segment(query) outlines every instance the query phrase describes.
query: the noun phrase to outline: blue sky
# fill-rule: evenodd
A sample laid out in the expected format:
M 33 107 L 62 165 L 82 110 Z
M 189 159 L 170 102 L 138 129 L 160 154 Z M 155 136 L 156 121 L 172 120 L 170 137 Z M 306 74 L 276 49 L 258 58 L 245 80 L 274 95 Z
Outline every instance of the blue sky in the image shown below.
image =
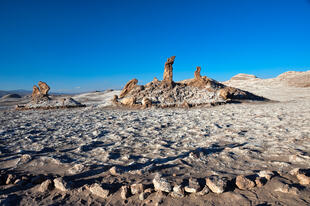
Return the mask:
M 33 85 L 41 80 L 47 82 L 51 87 L 52 91 L 75 92 L 120 88 L 129 80 L 133 78 L 138 78 L 140 84 L 144 84 L 152 80 L 154 76 L 162 79 L 164 63 L 168 57 L 175 55 L 174 74 L 175 81 L 193 77 L 196 66 L 202 66 L 202 75 L 206 75 L 219 81 L 223 81 L 238 73 L 251 73 L 263 78 L 269 78 L 289 70 L 305 71 L 310 69 L 310 0 L 143 0 L 19 0 L 0 0 L 0 90 L 7 90 L 23 88 L 31 90 Z

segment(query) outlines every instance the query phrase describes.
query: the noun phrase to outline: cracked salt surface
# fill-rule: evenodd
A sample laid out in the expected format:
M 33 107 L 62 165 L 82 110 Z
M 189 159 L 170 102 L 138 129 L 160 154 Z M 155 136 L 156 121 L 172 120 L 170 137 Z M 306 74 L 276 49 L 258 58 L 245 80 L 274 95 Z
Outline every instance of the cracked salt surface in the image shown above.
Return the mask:
M 36 173 L 76 174 L 90 169 L 96 165 L 112 166 L 119 165 L 131 172 L 140 170 L 144 173 L 151 171 L 154 167 L 162 169 L 169 173 L 177 171 L 181 173 L 212 174 L 245 174 L 250 171 L 264 169 L 274 169 L 287 171 L 295 167 L 310 167 L 310 98 L 305 98 L 300 101 L 252 104 L 238 104 L 224 105 L 211 108 L 181 109 L 118 110 L 114 109 L 89 108 L 39 111 L 0 111 L 0 168 L 15 168 Z M 24 155 L 31 155 L 25 161 L 21 161 Z

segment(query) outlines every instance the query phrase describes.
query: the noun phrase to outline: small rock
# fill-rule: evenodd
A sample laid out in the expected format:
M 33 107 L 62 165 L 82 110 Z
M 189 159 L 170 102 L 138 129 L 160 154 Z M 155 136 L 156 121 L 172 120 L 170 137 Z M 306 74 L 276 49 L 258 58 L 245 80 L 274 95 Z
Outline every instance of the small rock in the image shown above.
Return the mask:
M 267 179 L 268 180 L 270 180 L 274 175 L 275 174 L 271 171 L 267 170 L 262 170 L 264 171 L 260 171 L 258 174 L 259 177 L 263 177 Z
M 236 181 L 236 185 L 239 189 L 243 190 L 247 190 L 252 189 L 255 187 L 255 183 L 253 181 L 242 175 L 238 175 L 240 176 L 237 176 Z
M 287 184 L 283 183 L 280 185 L 279 184 L 279 188 L 278 186 L 274 191 L 279 192 L 292 194 L 296 195 L 300 192 L 299 191 L 296 187 L 291 187 Z
M 38 175 L 38 176 L 32 178 L 31 181 L 32 184 L 41 184 L 45 179 L 46 178 L 42 175 Z
M 262 187 L 264 185 L 263 178 L 259 177 L 258 176 L 255 180 L 256 186 L 258 187 Z
M 309 185 L 310 183 L 310 177 L 305 175 L 305 174 L 300 173 L 296 175 L 297 179 L 298 179 L 300 184 L 303 185 Z
M 134 194 L 139 194 L 143 192 L 144 188 L 143 184 L 139 183 L 141 184 L 132 184 L 131 187 L 131 192 L 134 196 Z
M 300 172 L 300 168 L 296 168 L 292 169 L 289 173 L 290 175 L 295 176 Z
M 171 190 L 171 186 L 170 184 L 166 179 L 162 178 L 160 174 L 158 173 L 156 173 L 155 178 L 154 176 L 153 182 L 155 190 L 156 191 L 161 191 L 169 193 Z
M 52 181 L 48 179 L 49 180 L 45 180 L 45 181 L 41 183 L 40 187 L 38 189 L 39 192 L 45 192 L 53 189 L 53 183 Z
M 5 183 L 8 185 L 9 184 L 13 184 L 15 178 L 12 174 L 8 174 L 7 178 Z
M 129 188 L 128 186 L 122 186 L 121 189 L 121 198 L 125 200 L 126 199 L 129 197 L 130 197 L 130 193 Z
M 106 190 L 101 187 L 98 183 L 95 183 L 89 187 L 90 192 L 102 198 L 107 198 L 107 197 L 109 194 L 109 190 Z
M 183 198 L 184 196 L 184 190 L 181 185 L 175 185 L 173 188 L 173 190 L 171 194 L 172 197 L 177 198 Z
M 16 179 L 14 182 L 15 185 L 18 185 L 21 181 L 21 179 Z
M 145 193 L 143 192 L 139 194 L 139 200 L 143 201 L 144 200 L 148 197 L 150 193 Z
M 191 193 L 196 193 L 201 190 L 201 186 L 199 184 L 198 180 L 193 178 L 190 178 L 189 180 L 189 184 L 184 188 L 186 192 Z
M 219 194 L 224 192 L 227 186 L 228 181 L 227 178 L 221 177 L 214 175 L 211 176 L 207 178 L 206 179 L 206 184 L 212 192 Z
M 113 166 L 113 167 L 109 169 L 109 171 L 112 175 L 117 176 L 122 174 L 122 170 L 119 168 L 115 166 Z
M 202 196 L 208 194 L 210 190 L 208 187 L 209 186 L 205 186 L 201 191 L 197 193 L 197 194 Z
M 61 178 L 57 178 L 53 180 L 55 188 L 64 192 L 68 191 L 68 186 L 66 182 L 60 177 Z

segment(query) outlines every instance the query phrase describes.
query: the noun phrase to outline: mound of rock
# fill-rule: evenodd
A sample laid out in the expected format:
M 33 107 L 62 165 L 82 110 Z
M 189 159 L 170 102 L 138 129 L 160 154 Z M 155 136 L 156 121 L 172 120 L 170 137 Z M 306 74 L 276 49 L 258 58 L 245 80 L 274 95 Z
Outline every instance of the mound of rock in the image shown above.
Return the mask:
M 283 73 L 279 75 L 276 79 L 279 80 L 289 86 L 296 87 L 310 87 L 310 71 L 303 72 L 289 71 L 284 73 Z
M 176 56 L 168 58 L 164 67 L 163 81 L 159 81 L 156 77 L 150 82 L 145 85 L 138 85 L 138 79 L 133 79 L 128 82 L 123 89 L 119 97 L 115 96 L 113 100 L 114 105 L 123 106 L 134 108 L 147 108 L 152 106 L 161 108 L 174 107 L 190 107 L 204 105 L 214 105 L 231 102 L 237 100 L 241 100 L 264 101 L 268 99 L 258 96 L 246 91 L 231 87 L 226 86 L 212 79 L 205 76 L 201 76 L 200 72 L 202 67 L 198 67 L 194 73 L 194 78 L 185 80 L 178 82 L 173 82 L 173 64 Z
M 50 89 L 50 87 L 44 82 L 38 82 L 39 88 L 35 85 L 33 87 L 32 97 L 32 101 L 25 105 L 17 105 L 16 108 L 18 110 L 40 109 L 49 109 L 68 108 L 81 107 L 85 107 L 85 105 L 81 104 L 81 103 L 69 97 L 51 97 L 48 93 Z

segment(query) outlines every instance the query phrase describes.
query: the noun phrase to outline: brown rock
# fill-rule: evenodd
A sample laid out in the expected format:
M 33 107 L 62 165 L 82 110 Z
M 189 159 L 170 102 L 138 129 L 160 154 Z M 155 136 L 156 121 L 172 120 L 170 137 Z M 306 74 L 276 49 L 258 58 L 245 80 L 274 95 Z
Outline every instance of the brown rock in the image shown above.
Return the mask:
M 298 173 L 296 176 L 299 181 L 300 184 L 303 185 L 309 185 L 310 183 L 310 177 L 305 175 L 306 174 Z
M 110 168 L 109 171 L 112 175 L 117 176 L 121 174 L 122 174 L 122 170 L 119 168 L 115 166 L 114 166 Z
M 121 198 L 125 200 L 126 199 L 129 197 L 130 197 L 130 191 L 128 186 L 122 186 L 121 189 Z
M 246 190 L 253 189 L 255 187 L 255 183 L 253 181 L 242 175 L 238 175 L 240 176 L 237 176 L 236 180 L 236 184 L 238 188 L 242 190 Z
M 40 187 L 38 189 L 39 192 L 45 192 L 50 190 L 53 189 L 54 186 L 52 181 L 48 179 L 41 183 Z
M 228 181 L 227 178 L 222 177 L 222 178 L 218 176 L 214 175 L 211 176 L 207 178 L 206 179 L 206 184 L 211 191 L 215 193 L 219 194 L 224 192 L 227 186 Z
M 35 85 L 33 87 L 32 96 L 32 100 L 35 102 L 37 102 L 39 99 L 41 95 L 39 88 Z
M 49 93 L 50 88 L 45 82 L 39 81 L 38 85 L 40 89 L 40 92 L 42 96 L 48 96 L 48 91 Z
M 258 176 L 255 180 L 255 183 L 257 187 L 262 187 L 264 184 L 263 178 L 259 177 Z
M 173 65 L 175 58 L 175 56 L 171 56 L 173 57 L 168 58 L 165 64 L 163 79 L 163 82 L 169 85 L 172 85 L 173 79 L 173 69 L 172 65 Z
M 134 97 L 126 97 L 128 98 L 123 98 L 121 101 L 122 104 L 126 106 L 132 106 L 136 104 L 136 98 Z
M 9 184 L 13 184 L 13 183 L 15 179 L 14 175 L 10 174 L 8 174 L 6 181 L 7 186 Z
M 67 183 L 60 177 L 61 178 L 57 178 L 53 180 L 55 188 L 61 191 L 65 192 L 69 190 Z
M 138 81 L 138 80 L 134 78 L 135 79 L 133 79 L 128 82 L 127 83 L 124 87 L 122 91 L 121 92 L 120 96 L 118 97 L 123 98 L 127 94 L 137 85 Z
M 146 108 L 153 106 L 152 105 L 152 101 L 148 98 L 143 98 L 142 103 L 143 107 Z
M 132 184 L 131 187 L 131 192 L 134 196 L 134 194 L 139 194 L 143 192 L 144 188 L 143 184 L 139 183 L 140 184 Z
M 101 187 L 98 183 L 95 183 L 89 187 L 90 192 L 102 198 L 107 198 L 107 197 L 109 194 L 109 190 L 106 190 Z

